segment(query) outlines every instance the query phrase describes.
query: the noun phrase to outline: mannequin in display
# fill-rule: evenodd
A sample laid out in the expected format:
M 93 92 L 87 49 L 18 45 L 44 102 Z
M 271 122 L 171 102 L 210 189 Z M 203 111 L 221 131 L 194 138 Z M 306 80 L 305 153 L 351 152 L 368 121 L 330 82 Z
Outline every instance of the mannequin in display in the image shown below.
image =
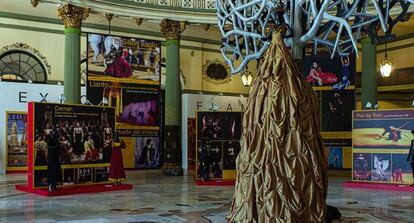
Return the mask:
M 112 151 L 110 166 L 109 180 L 113 182 L 114 185 L 120 185 L 123 180 L 124 182 L 126 178 L 124 170 L 123 158 L 122 153 L 122 149 L 126 148 L 125 142 L 119 138 L 118 134 L 115 133 L 113 144 Z

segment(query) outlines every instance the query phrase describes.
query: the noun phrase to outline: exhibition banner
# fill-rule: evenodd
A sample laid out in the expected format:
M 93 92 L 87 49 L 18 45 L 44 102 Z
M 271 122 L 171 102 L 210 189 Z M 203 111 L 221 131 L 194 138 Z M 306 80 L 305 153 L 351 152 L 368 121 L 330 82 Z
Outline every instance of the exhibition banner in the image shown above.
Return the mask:
M 247 102 L 247 97 L 240 95 L 229 96 L 213 94 L 185 93 L 181 94 L 181 118 L 182 156 L 182 167 L 185 169 L 196 169 L 196 115 L 197 111 L 207 111 L 212 110 L 219 111 L 236 112 L 240 112 L 244 111 L 245 106 Z
M 48 171 L 48 162 L 59 162 L 61 166 L 61 170 L 56 173 L 60 179 L 59 185 L 71 185 L 86 184 L 107 183 L 108 177 L 112 147 L 112 139 L 115 129 L 115 109 L 110 107 L 103 107 L 93 106 L 29 102 L 28 125 L 28 183 L 30 188 L 47 186 L 47 181 Z M 50 149 L 57 149 L 59 155 L 55 160 L 51 160 L 49 153 Z
M 12 111 L 24 112 L 27 113 L 27 102 L 31 101 L 54 102 L 59 103 L 63 97 L 63 85 L 42 84 L 36 83 L 13 82 L 4 80 L 0 82 L 0 86 L 1 92 L 7 92 L 0 95 L 0 116 L 0 136 L 0 175 L 6 172 L 8 163 L 7 159 L 8 157 L 7 150 L 8 146 L 6 141 L 7 137 L 7 112 Z M 10 172 L 27 170 L 23 167 L 13 167 L 12 169 L 8 168 Z M 81 97 L 86 99 L 86 88 L 81 86 Z M 14 160 L 10 161 L 14 163 Z
M 224 179 L 229 179 L 226 175 L 226 171 L 235 171 L 236 167 L 235 164 L 237 156 L 240 150 L 240 140 L 242 132 L 242 112 L 223 112 L 207 111 L 205 112 L 197 112 L 197 136 L 196 165 L 197 179 L 209 180 Z M 231 173 L 230 176 L 234 176 Z
M 126 144 L 126 148 L 123 152 L 123 155 L 125 168 L 158 168 L 160 165 L 160 145 L 161 107 L 160 100 L 161 52 L 161 42 L 159 41 L 128 37 L 117 36 L 91 33 L 86 34 L 88 38 L 87 51 L 88 56 L 87 71 L 87 98 L 90 103 L 96 105 L 108 105 L 115 108 L 116 126 L 117 131 L 123 138 Z
M 161 53 L 161 42 L 159 41 L 109 35 L 92 33 L 87 33 L 87 55 L 88 61 L 87 65 L 88 75 L 88 80 L 100 80 L 114 82 L 119 82 L 143 84 L 156 85 L 160 85 Z
M 334 156 L 335 164 L 331 162 L 330 168 L 337 169 L 341 169 L 350 168 L 351 158 L 352 154 L 350 149 L 349 141 L 351 140 L 352 122 L 352 112 L 355 108 L 356 104 L 355 87 L 356 59 L 356 54 L 350 54 L 346 56 L 333 55 L 327 51 L 319 49 L 315 53 L 313 48 L 307 48 L 304 60 L 299 63 L 299 66 L 308 83 L 313 87 L 317 96 L 317 100 L 320 110 L 320 121 L 321 131 L 325 146 L 332 149 L 331 153 L 340 154 L 345 157 L 342 161 L 342 166 L 338 156 Z M 342 153 L 339 152 L 339 148 L 347 148 L 342 150 Z
M 414 110 L 379 110 L 357 111 L 353 112 L 353 180 L 358 181 L 406 184 L 412 184 L 413 180 L 411 174 L 411 170 L 410 165 L 407 160 L 407 155 L 411 146 L 411 142 L 414 138 L 411 132 L 414 128 Z
M 27 170 L 27 136 L 26 132 L 27 128 L 27 112 L 6 112 L 6 134 L 7 132 L 6 138 L 7 152 L 6 150 L 7 161 L 7 165 L 6 167 L 7 171 L 22 170 Z

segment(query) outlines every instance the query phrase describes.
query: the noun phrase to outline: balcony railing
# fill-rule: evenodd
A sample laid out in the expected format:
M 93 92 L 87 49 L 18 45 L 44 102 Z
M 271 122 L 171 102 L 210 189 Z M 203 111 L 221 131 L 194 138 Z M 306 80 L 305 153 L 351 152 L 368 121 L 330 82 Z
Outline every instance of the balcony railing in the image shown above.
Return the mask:
M 215 0 L 125 0 L 127 1 L 140 3 L 147 4 L 164 6 L 177 7 L 193 9 L 197 9 L 214 10 L 215 8 Z

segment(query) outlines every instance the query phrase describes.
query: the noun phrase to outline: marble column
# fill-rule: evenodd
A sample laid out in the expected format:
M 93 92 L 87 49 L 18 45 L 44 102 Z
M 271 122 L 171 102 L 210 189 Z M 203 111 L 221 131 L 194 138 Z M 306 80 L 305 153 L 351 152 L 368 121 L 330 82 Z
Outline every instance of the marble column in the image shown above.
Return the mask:
M 88 17 L 88 9 L 71 5 L 70 4 L 66 4 L 58 8 L 58 15 L 62 20 L 64 24 L 65 30 L 64 29 L 65 37 L 64 64 L 64 91 L 65 103 L 80 104 L 81 85 L 80 68 L 80 57 L 81 51 L 80 47 L 81 29 L 82 21 Z
M 362 46 L 362 62 L 361 85 L 361 110 L 370 109 L 365 107 L 369 101 L 372 109 L 377 103 L 377 60 L 376 47 L 376 43 L 372 41 L 370 37 L 366 37 L 361 40 Z
M 162 175 L 182 175 L 181 158 L 181 94 L 180 77 L 179 73 L 180 69 L 180 36 L 186 27 L 186 23 L 167 19 L 164 19 L 160 24 L 162 33 L 163 33 L 166 39 L 166 74 L 165 97 L 165 107 L 164 118 L 165 122 L 164 137 L 164 165 L 162 168 Z

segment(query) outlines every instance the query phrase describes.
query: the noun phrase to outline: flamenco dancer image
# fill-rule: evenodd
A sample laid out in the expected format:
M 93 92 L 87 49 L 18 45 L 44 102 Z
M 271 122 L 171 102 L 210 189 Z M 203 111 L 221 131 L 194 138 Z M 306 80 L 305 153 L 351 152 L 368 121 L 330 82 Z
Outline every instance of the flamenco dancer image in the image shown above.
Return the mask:
M 332 88 L 336 90 L 342 90 L 347 89 L 350 85 L 349 77 L 350 75 L 349 58 L 347 55 L 345 58 L 341 57 L 341 61 L 342 67 L 341 71 L 342 77 L 342 81 L 334 85 Z
M 109 58 L 106 60 L 108 61 L 112 58 L 113 58 L 113 62 L 111 63 L 107 63 L 107 68 L 106 66 L 105 74 L 108 75 L 115 77 L 120 77 L 127 78 L 131 76 L 132 74 L 132 70 L 131 66 L 125 59 L 122 48 L 121 47 L 118 51 L 114 48 L 113 48 L 110 54 L 105 57 L 105 58 Z
M 332 73 L 324 72 L 322 72 L 322 68 L 319 66 L 317 62 L 313 62 L 312 66 L 306 79 L 306 81 L 314 86 L 321 86 L 325 84 L 332 84 L 338 81 L 337 80 L 336 74 Z
M 47 160 L 47 178 L 48 190 L 51 191 L 56 191 L 57 189 L 56 184 L 60 182 L 61 178 L 61 171 L 62 173 L 61 167 L 59 149 L 59 138 L 58 134 L 55 130 L 51 129 L 50 130 L 48 137 L 44 137 L 46 138 L 47 147 L 48 151 Z
M 311 83 L 313 87 L 317 85 L 322 86 L 322 80 L 320 76 L 321 70 L 321 69 L 317 63 L 315 62 L 313 62 L 312 67 L 307 77 L 307 82 Z
M 412 139 L 410 148 L 407 158 L 407 162 L 409 162 L 411 166 L 412 170 L 413 180 L 413 184 L 410 186 L 414 187 L 414 139 Z M 414 137 L 414 130 L 411 131 Z
M 116 133 L 115 133 L 112 150 L 111 160 L 110 163 L 109 180 L 113 182 L 114 185 L 120 185 L 123 180 L 124 182 L 126 178 L 125 174 L 123 161 L 122 150 L 126 148 L 125 142 L 119 138 L 118 134 Z

